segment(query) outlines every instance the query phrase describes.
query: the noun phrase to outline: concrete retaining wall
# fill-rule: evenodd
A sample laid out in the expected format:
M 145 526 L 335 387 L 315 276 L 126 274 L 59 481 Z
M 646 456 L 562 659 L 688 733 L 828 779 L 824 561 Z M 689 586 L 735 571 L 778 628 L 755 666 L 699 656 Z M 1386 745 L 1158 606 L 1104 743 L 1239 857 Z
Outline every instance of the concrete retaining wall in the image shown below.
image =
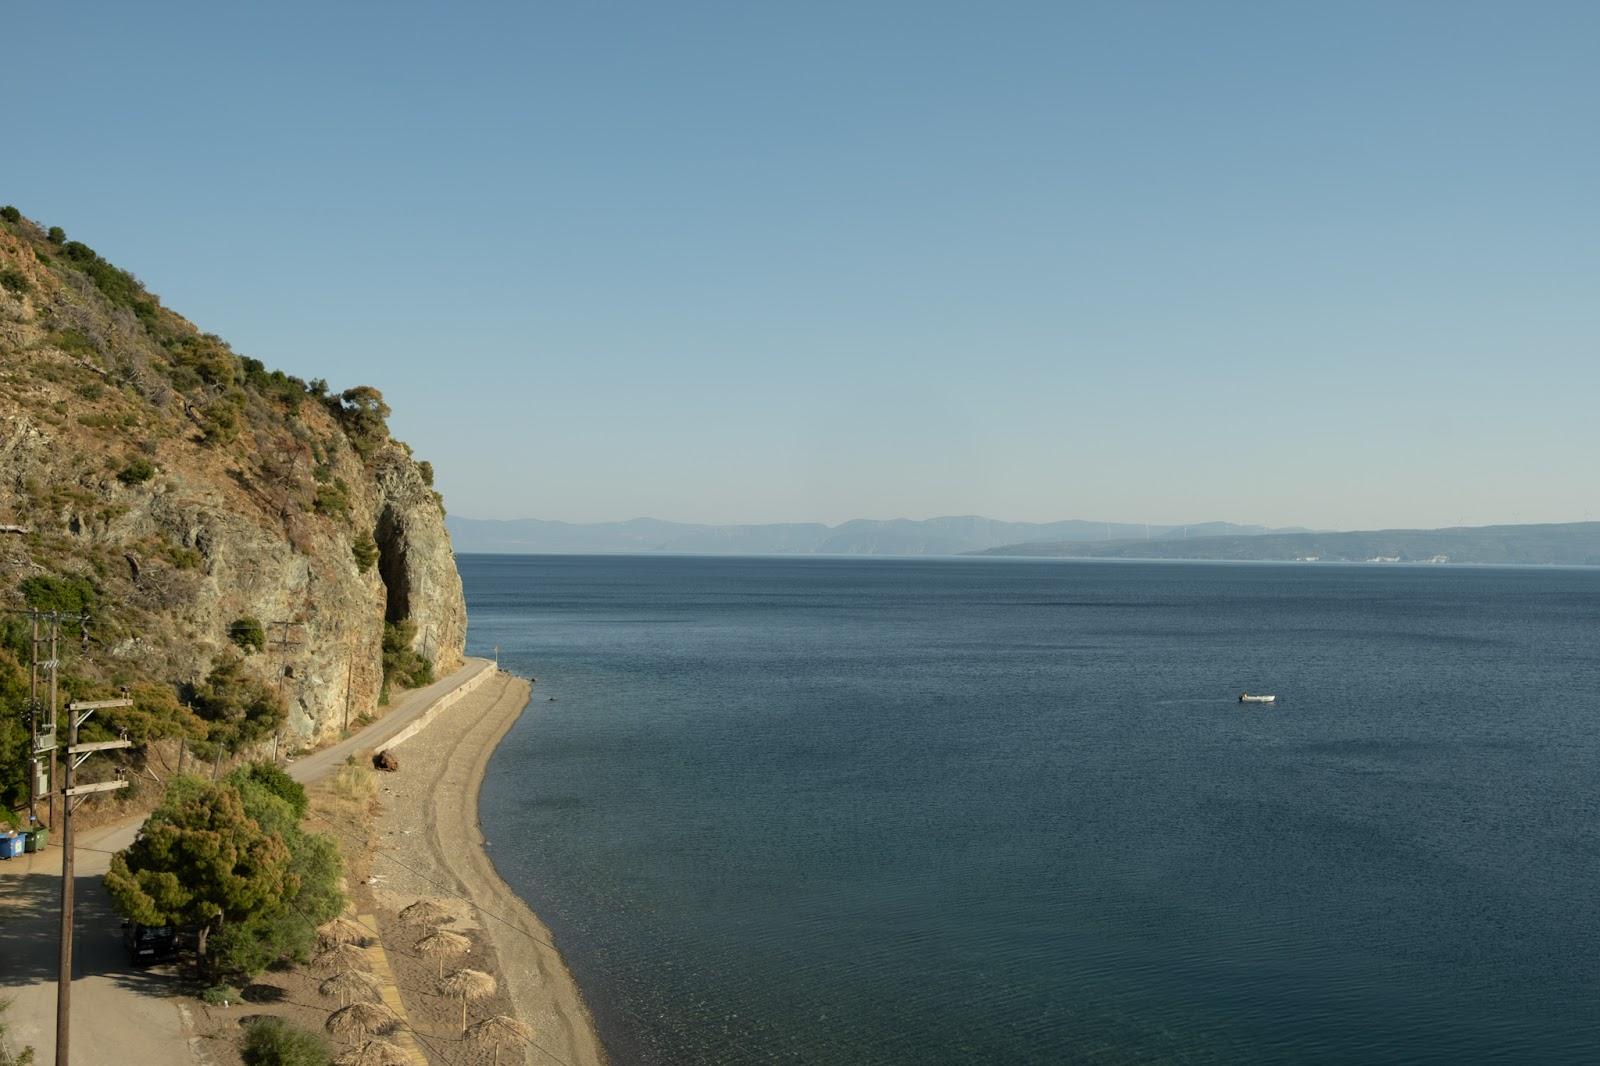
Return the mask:
M 456 688 L 440 697 L 426 710 L 387 741 L 382 747 L 386 749 L 396 748 L 425 728 L 442 712 L 497 675 L 499 671 L 491 666 L 488 666 Z

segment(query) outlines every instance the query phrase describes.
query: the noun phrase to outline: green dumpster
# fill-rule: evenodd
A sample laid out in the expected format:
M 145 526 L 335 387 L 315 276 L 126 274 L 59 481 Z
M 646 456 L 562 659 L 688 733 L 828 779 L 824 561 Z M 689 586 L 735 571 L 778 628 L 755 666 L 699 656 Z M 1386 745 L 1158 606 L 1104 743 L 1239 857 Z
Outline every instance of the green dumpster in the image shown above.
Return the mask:
M 25 846 L 25 851 L 30 853 L 43 851 L 46 847 L 48 842 L 48 828 L 43 826 L 24 832 Z

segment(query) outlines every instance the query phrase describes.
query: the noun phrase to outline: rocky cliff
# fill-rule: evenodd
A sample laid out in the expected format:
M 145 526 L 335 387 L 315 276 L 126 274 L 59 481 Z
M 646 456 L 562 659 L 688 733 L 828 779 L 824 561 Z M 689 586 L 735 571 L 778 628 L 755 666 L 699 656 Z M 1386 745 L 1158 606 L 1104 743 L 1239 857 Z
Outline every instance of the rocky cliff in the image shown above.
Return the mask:
M 277 690 L 289 708 L 285 733 L 311 739 L 339 732 L 344 722 L 375 710 L 385 686 L 385 632 L 442 672 L 460 663 L 467 621 L 461 587 L 430 468 L 388 435 L 382 396 L 370 387 L 329 394 L 326 385 L 269 371 L 165 308 L 137 280 L 58 231 L 46 231 L 9 209 L 0 212 L 0 571 L 0 606 L 17 607 L 38 594 L 83 602 L 93 616 L 80 666 L 91 680 L 108 686 L 155 681 L 189 692 L 224 658 L 242 658 L 242 671 Z

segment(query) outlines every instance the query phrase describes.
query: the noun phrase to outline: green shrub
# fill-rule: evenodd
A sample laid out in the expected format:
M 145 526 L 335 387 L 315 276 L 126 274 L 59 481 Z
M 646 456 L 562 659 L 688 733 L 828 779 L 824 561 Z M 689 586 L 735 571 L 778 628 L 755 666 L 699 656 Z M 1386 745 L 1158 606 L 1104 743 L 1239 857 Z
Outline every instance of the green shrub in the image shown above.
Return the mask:
M 365 573 L 369 571 L 377 560 L 379 555 L 379 549 L 371 534 L 364 531 L 352 542 L 352 553 L 360 572 Z
M 64 229 L 59 226 L 51 226 L 47 233 L 47 240 L 54 244 L 61 245 L 66 241 L 66 235 Z
M 282 769 L 266 762 L 254 762 L 236 769 L 229 774 L 228 780 L 241 788 L 248 783 L 262 787 L 288 804 L 296 820 L 303 818 L 308 810 L 309 801 L 305 788 Z
M 226 985 L 219 984 L 207 987 L 199 994 L 202 1001 L 213 1006 L 221 1006 L 227 1004 L 235 1004 L 241 1002 L 239 990 Z
M 281 727 L 287 716 L 286 708 L 274 689 L 262 682 L 244 674 L 240 659 L 224 658 L 213 669 L 205 682 L 195 688 L 193 701 L 197 712 L 209 725 L 208 740 L 229 753 L 269 737 Z
M 207 405 L 200 411 L 203 420 L 202 437 L 205 444 L 216 446 L 229 443 L 238 437 L 239 429 L 239 420 L 237 407 L 224 397 Z
M 264 1017 L 249 1024 L 241 1043 L 241 1058 L 245 1066 L 327 1066 L 330 1060 L 329 1046 L 319 1034 L 291 1026 L 281 1019 L 274 1017 Z
M 158 550 L 161 555 L 176 568 L 183 570 L 193 570 L 198 569 L 202 566 L 204 559 L 200 552 L 195 548 L 167 543 L 163 543 Z
M 415 688 L 429 683 L 434 679 L 431 663 L 410 647 L 416 633 L 415 624 L 409 621 L 398 623 L 385 623 L 382 645 L 383 649 L 384 682 L 385 688 L 392 682 L 407 688 Z
M 230 773 L 224 783 L 236 789 L 245 813 L 263 832 L 282 841 L 290 855 L 284 895 L 277 903 L 218 930 L 211 942 L 211 962 L 216 972 L 246 980 L 283 957 L 307 962 L 316 944 L 316 927 L 337 915 L 346 903 L 339 885 L 344 872 L 337 848 L 329 837 L 304 831 L 299 820 L 309 805 L 303 788 L 271 764 L 256 763 Z
M 277 400 L 291 407 L 298 404 L 308 391 L 308 387 L 303 380 L 279 370 L 268 370 L 261 361 L 250 357 L 240 356 L 238 362 L 242 383 L 248 388 L 265 397 Z
M 0 217 L 9 222 L 15 223 L 20 221 L 22 216 L 19 209 L 12 205 L 6 205 L 0 208 Z
M 144 458 L 135 458 L 127 464 L 117 476 L 121 483 L 129 486 L 142 483 L 151 479 L 155 473 L 155 467 Z
M 239 361 L 224 341 L 212 334 L 198 335 L 188 334 L 175 339 L 169 346 L 174 367 L 190 371 L 207 384 L 225 387 L 233 386 L 238 379 Z M 178 385 L 178 375 L 174 375 L 174 383 Z
M 320 514 L 330 517 L 349 517 L 348 485 L 341 479 L 335 478 L 332 484 L 322 484 L 317 487 L 314 497 L 314 509 Z
M 19 652 L 25 662 L 27 641 L 31 638 L 20 617 L 12 615 L 0 621 L 7 648 L 0 648 L 0 707 L 7 708 L 9 713 L 0 714 L 0 808 L 10 809 L 25 802 L 28 792 L 30 741 L 28 729 L 20 710 L 25 707 L 28 694 L 28 674 L 19 659 Z
M 114 303 L 131 309 L 142 319 L 153 318 L 157 306 L 133 275 L 114 266 L 99 256 L 92 248 L 78 241 L 67 241 L 63 246 L 63 253 L 67 259 L 85 273 L 102 293 Z
M 42 611 L 55 611 L 67 614 L 75 614 L 92 610 L 97 602 L 97 591 L 92 581 L 83 575 L 37 575 L 23 580 L 20 585 L 20 591 L 27 606 Z
M 251 648 L 259 652 L 265 648 L 266 636 L 262 622 L 254 617 L 247 616 L 236 620 L 229 626 L 229 638 L 239 648 Z
M 431 488 L 434 484 L 434 470 L 430 461 L 420 461 L 417 466 L 425 485 Z
M 70 329 L 50 334 L 46 340 L 68 354 L 86 356 L 97 354 L 97 348 L 91 339 L 85 334 L 75 329 Z
M 147 682 L 133 684 L 128 694 L 135 701 L 133 706 L 124 708 L 108 708 L 96 714 L 90 725 L 103 728 L 108 739 L 122 733 L 140 745 L 159 738 L 181 737 L 194 741 L 203 740 L 207 731 L 205 723 L 179 701 L 173 688 L 167 685 Z M 108 697 L 114 694 L 108 689 L 102 694 Z
M 0 286 L 14 293 L 24 294 L 30 291 L 32 287 L 28 278 L 18 270 L 11 268 L 0 269 Z

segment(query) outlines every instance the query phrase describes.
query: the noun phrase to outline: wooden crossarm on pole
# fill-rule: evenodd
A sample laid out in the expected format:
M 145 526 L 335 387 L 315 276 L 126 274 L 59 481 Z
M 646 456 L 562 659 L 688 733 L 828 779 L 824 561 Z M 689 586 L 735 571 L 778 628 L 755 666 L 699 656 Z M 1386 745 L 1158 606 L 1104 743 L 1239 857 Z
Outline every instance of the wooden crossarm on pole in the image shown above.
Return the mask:
M 65 796 L 74 797 L 92 793 L 110 791 L 127 787 L 128 783 L 126 780 L 114 780 L 105 782 L 77 785 L 65 790 Z
M 128 740 L 112 740 L 79 744 L 68 748 L 68 753 L 74 754 L 126 748 L 133 746 L 133 742 Z

